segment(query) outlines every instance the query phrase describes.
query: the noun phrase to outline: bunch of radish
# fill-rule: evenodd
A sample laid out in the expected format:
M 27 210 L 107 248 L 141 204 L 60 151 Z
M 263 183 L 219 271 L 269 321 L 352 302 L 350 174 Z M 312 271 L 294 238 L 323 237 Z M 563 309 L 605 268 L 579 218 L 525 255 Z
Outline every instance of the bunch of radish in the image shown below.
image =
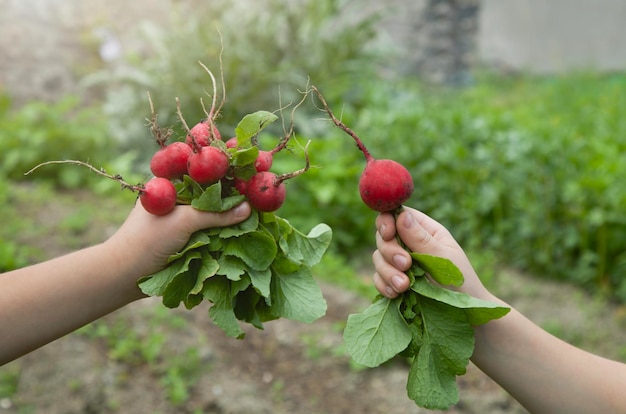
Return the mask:
M 181 197 L 181 188 L 190 183 L 205 188 L 219 182 L 223 188 L 222 195 L 240 195 L 246 198 L 254 209 L 263 212 L 272 212 L 278 210 L 285 201 L 286 194 L 285 181 L 303 173 L 309 168 L 308 155 L 305 150 L 306 166 L 302 169 L 292 173 L 278 175 L 270 171 L 274 155 L 285 148 L 293 132 L 293 126 L 272 150 L 261 150 L 259 144 L 259 134 L 263 128 L 278 118 L 275 114 L 265 111 L 258 111 L 243 118 L 236 129 L 236 135 L 224 142 L 221 134 L 214 121 L 216 111 L 215 98 L 210 112 L 206 113 L 207 117 L 189 129 L 178 107 L 179 118 L 187 131 L 184 141 L 167 142 L 172 130 L 159 128 L 151 100 L 152 117 L 150 121 L 152 133 L 159 148 L 152 157 L 149 168 L 155 177 L 139 189 L 141 203 L 148 212 L 157 215 L 164 215 L 173 210 L 176 204 L 186 204 L 191 202 L 193 197 Z M 186 183 L 181 186 L 176 183 Z
M 235 136 L 224 141 L 214 122 L 213 111 L 191 128 L 187 127 L 179 109 L 179 117 L 187 132 L 185 140 L 167 143 L 170 132 L 157 127 L 154 113 L 151 121 L 153 134 L 159 147 L 151 159 L 150 167 L 154 177 L 140 189 L 140 201 L 148 212 L 159 215 L 167 214 L 178 204 L 188 204 L 202 211 L 224 212 L 247 199 L 254 212 L 243 222 L 229 227 L 203 230 L 194 234 L 184 249 L 170 258 L 170 265 L 159 272 L 139 278 L 139 287 L 148 296 L 162 296 L 164 305 L 172 308 L 181 305 L 191 309 L 204 300 L 212 302 L 208 315 L 229 336 L 241 338 L 245 335 L 237 321 L 247 322 L 262 330 L 264 322 L 283 317 L 303 322 L 311 322 L 326 314 L 326 303 L 313 277 L 311 267 L 320 261 L 331 241 L 332 231 L 326 224 L 317 224 L 308 235 L 298 231 L 288 221 L 273 213 L 285 203 L 286 193 L 285 181 L 304 173 L 309 169 L 308 145 L 303 148 L 305 164 L 301 170 L 280 174 L 271 171 L 274 155 L 286 148 L 293 133 L 293 124 L 269 151 L 259 148 L 260 135 L 264 128 L 279 117 L 273 113 L 261 110 L 244 116 L 235 129 Z

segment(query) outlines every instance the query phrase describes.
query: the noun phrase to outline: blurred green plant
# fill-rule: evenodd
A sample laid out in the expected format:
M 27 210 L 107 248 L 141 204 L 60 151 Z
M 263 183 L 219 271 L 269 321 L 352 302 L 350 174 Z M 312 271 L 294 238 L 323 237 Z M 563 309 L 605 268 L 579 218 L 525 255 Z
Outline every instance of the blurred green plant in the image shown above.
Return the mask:
M 183 336 L 188 329 L 188 321 L 179 315 L 172 315 L 171 311 L 160 306 L 139 310 L 139 321 L 121 317 L 113 317 L 96 321 L 78 330 L 76 335 L 83 335 L 90 339 L 101 339 L 108 348 L 108 358 L 130 366 L 144 365 L 148 367 L 160 378 L 160 383 L 170 402 L 174 405 L 179 405 L 187 401 L 191 390 L 200 374 L 206 370 L 206 363 L 202 364 L 200 352 L 198 346 L 202 345 L 202 338 L 197 338 L 198 345 L 189 346 L 181 348 L 180 342 L 176 341 L 177 333 Z
M 218 79 L 217 94 L 222 98 L 222 85 L 226 92 L 226 101 L 217 122 L 223 136 L 233 135 L 234 128 L 243 115 L 263 109 L 271 111 L 300 99 L 300 90 L 305 88 L 309 80 L 325 90 L 329 100 L 357 106 L 362 104 L 359 84 L 369 80 L 389 57 L 375 47 L 377 13 L 366 13 L 352 2 L 341 0 L 307 0 L 293 1 L 263 0 L 252 2 L 245 0 L 218 0 L 194 5 L 193 11 L 181 4 L 172 10 L 169 24 L 165 27 L 144 22 L 139 25 L 137 38 L 144 44 L 140 52 L 128 54 L 122 64 L 95 74 L 85 79 L 85 85 L 106 90 L 106 103 L 104 109 L 109 116 L 111 132 L 124 144 L 133 148 L 156 148 L 147 135 L 145 120 L 150 114 L 147 92 L 151 95 L 160 125 L 175 128 L 174 140 L 185 136 L 177 116 L 175 98 L 179 98 L 183 115 L 190 126 L 206 117 L 200 99 L 208 109 L 213 95 L 211 79 L 198 62 L 205 64 Z M 315 108 L 303 108 L 298 117 L 319 116 Z
M 524 77 L 511 79 L 483 78 L 473 87 L 462 90 L 426 90 L 413 80 L 363 85 L 361 93 L 367 104 L 355 111 L 348 107 L 343 113 L 344 121 L 363 139 L 378 158 L 392 158 L 406 165 L 414 176 L 416 191 L 407 205 L 421 209 L 449 227 L 466 248 L 479 255 L 483 267 L 493 278 L 494 264 L 483 263 L 496 253 L 499 262 L 552 278 L 559 278 L 599 289 L 626 301 L 626 283 L 621 276 L 626 270 L 626 221 L 622 213 L 626 200 L 626 185 L 622 178 L 626 173 L 626 123 L 621 115 L 626 109 L 626 75 L 571 74 L 563 77 L 540 78 Z M 309 148 L 315 168 L 288 186 L 292 194 L 280 212 L 305 228 L 309 219 L 322 220 L 334 228 L 334 246 L 340 254 L 348 255 L 365 248 L 373 249 L 374 215 L 363 206 L 357 192 L 358 178 L 364 166 L 361 154 L 353 148 L 350 138 L 330 126 L 313 140 Z M 276 157 L 276 162 L 287 170 L 295 168 L 288 157 Z
M 36 101 L 30 102 L 18 108 L 13 108 L 9 105 L 0 105 L 0 151 L 2 158 L 0 165 L 0 176 L 15 180 L 37 180 L 42 179 L 54 182 L 61 187 L 76 188 L 90 182 L 90 175 L 77 169 L 61 168 L 49 168 L 42 174 L 33 174 L 25 179 L 24 174 L 40 163 L 51 160 L 74 159 L 89 161 L 100 168 L 120 150 L 112 140 L 108 139 L 106 119 L 97 107 L 84 107 L 76 96 L 67 96 L 55 103 L 49 103 Z
M 545 78 L 485 79 L 465 90 L 426 90 L 413 80 L 363 85 L 362 95 L 368 104 L 356 111 L 346 111 L 347 124 L 366 142 L 370 151 L 379 158 L 392 158 L 404 164 L 413 173 L 416 194 L 406 204 L 423 210 L 447 226 L 462 244 L 473 251 L 497 251 L 499 261 L 539 275 L 568 280 L 599 289 L 626 301 L 626 223 L 623 213 L 626 196 L 626 122 L 621 114 L 626 113 L 626 75 L 571 74 L 567 76 Z M 356 191 L 358 178 L 364 164 L 357 151 L 349 147 L 349 137 L 339 138 L 330 130 L 323 139 L 314 139 L 310 151 L 321 167 L 310 172 L 290 188 L 298 192 L 296 204 L 285 203 L 286 217 L 299 211 L 301 216 L 311 216 L 331 224 L 340 251 L 347 253 L 369 245 L 373 249 L 373 215 L 364 209 Z

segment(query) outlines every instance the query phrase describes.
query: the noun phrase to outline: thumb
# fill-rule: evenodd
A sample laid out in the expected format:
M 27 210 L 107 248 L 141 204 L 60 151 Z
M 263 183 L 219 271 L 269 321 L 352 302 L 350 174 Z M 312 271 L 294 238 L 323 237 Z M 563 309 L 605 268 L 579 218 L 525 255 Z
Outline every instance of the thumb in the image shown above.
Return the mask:
M 439 255 L 443 251 L 445 247 L 435 236 L 436 232 L 442 226 L 424 214 L 416 210 L 409 210 L 405 209 L 398 217 L 396 227 L 398 234 L 401 239 L 411 251 L 418 253 L 433 255 Z
M 232 209 L 225 212 L 218 213 L 204 212 L 191 207 L 184 210 L 185 217 L 184 220 L 188 227 L 189 225 L 190 233 L 207 228 L 218 227 L 223 227 L 241 222 L 248 218 L 251 212 L 251 207 L 247 202 L 243 202 Z

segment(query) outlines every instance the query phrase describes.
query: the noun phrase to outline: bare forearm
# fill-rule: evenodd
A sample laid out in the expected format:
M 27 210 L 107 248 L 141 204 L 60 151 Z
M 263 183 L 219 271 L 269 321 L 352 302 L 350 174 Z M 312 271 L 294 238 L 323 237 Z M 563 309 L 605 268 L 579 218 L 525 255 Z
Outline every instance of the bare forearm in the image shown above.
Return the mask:
M 141 293 L 135 285 L 135 280 L 141 275 L 131 275 L 132 270 L 121 257 L 116 257 L 104 243 L 39 264 L 0 275 L 0 364 L 6 363 L 109 313 L 141 297 Z
M 626 399 L 621 392 L 626 386 L 626 365 L 599 357 L 570 345 L 551 335 L 513 309 L 510 314 L 501 319 L 476 328 L 476 348 L 472 359 L 475 364 L 504 388 L 532 413 L 553 413 L 557 412 L 578 413 L 601 412 L 626 412 Z

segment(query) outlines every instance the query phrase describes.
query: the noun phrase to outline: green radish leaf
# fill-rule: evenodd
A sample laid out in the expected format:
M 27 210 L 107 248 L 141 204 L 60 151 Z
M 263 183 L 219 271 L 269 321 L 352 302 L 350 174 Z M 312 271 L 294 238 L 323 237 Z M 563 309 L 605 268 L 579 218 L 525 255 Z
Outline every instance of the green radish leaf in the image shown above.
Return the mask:
M 274 272 L 271 282 L 271 310 L 273 314 L 293 320 L 310 323 L 325 315 L 327 309 L 327 305 L 324 299 L 320 288 L 315 281 L 309 268 L 301 267 L 298 271 L 287 273 Z
M 250 278 L 252 286 L 256 289 L 258 293 L 269 301 L 270 297 L 270 287 L 272 272 L 268 269 L 260 271 L 255 270 L 251 268 L 248 268 L 247 272 Z
M 229 280 L 234 281 L 240 280 L 242 275 L 245 274 L 247 267 L 243 261 L 239 257 L 228 255 L 221 255 L 217 261 L 219 265 L 218 268 L 217 274 L 226 276 Z
M 200 231 L 193 233 L 188 242 L 181 252 L 177 253 L 173 255 L 168 258 L 168 262 L 172 262 L 181 258 L 187 254 L 187 252 L 191 251 L 210 244 L 211 240 L 209 236 L 203 231 Z
M 237 137 L 238 148 L 247 148 L 251 146 L 251 138 L 256 135 L 268 125 L 277 120 L 278 116 L 270 112 L 261 110 L 244 116 L 235 128 L 235 133 Z
M 178 274 L 167 286 L 163 293 L 162 299 L 165 306 L 169 308 L 175 308 L 179 306 L 181 302 L 187 299 L 195 285 L 195 278 L 190 270 L 187 272 Z
M 226 302 L 218 302 L 209 307 L 209 316 L 217 326 L 221 328 L 225 333 L 227 335 L 234 338 L 241 339 L 246 335 L 239 324 L 233 308 L 231 304 Z
M 235 256 L 240 258 L 251 268 L 259 271 L 266 270 L 271 264 L 278 253 L 278 249 L 272 236 L 265 231 L 258 230 L 252 232 L 246 233 L 240 236 L 223 240 L 223 254 Z
M 222 188 L 221 183 L 219 180 L 218 182 L 207 187 L 199 197 L 192 200 L 191 205 L 198 210 L 210 212 L 222 212 L 227 211 L 239 204 L 245 200 L 245 196 L 241 195 L 236 195 L 222 198 Z
M 268 299 L 264 299 L 266 300 L 261 300 L 257 303 L 256 307 L 256 311 L 259 317 L 262 322 L 266 322 L 278 319 L 281 317 L 273 313 L 270 304 L 268 303 Z
M 237 224 L 221 228 L 219 232 L 217 233 L 220 238 L 224 238 L 237 237 L 243 234 L 248 233 L 254 231 L 258 228 L 259 224 L 259 219 L 258 214 L 252 213 L 246 220 Z
M 186 204 L 190 204 L 193 199 L 198 197 L 204 191 L 202 187 L 196 182 L 187 175 L 184 175 L 182 180 L 175 183 L 175 188 L 177 192 L 177 199 L 179 203 Z
M 231 293 L 231 297 L 234 298 L 242 291 L 250 287 L 251 283 L 250 278 L 246 275 L 248 274 L 244 274 L 242 277 L 235 281 L 231 281 L 230 285 Z
M 435 280 L 442 285 L 446 285 L 461 286 L 464 280 L 463 274 L 453 262 L 448 259 L 440 257 L 424 254 L 414 253 L 410 253 L 411 257 L 418 262 L 423 269 Z
M 222 200 L 222 204 L 221 211 L 227 211 L 235 207 L 245 201 L 246 197 L 244 195 L 236 194 L 238 195 L 227 196 L 229 197 L 224 197 Z
M 417 355 L 413 360 L 410 369 L 407 384 L 408 396 L 420 406 L 429 409 L 445 409 L 458 401 L 458 391 L 456 381 L 456 376 L 465 374 L 474 346 L 474 330 L 467 320 L 465 313 L 461 309 L 427 298 L 419 298 L 423 325 L 422 342 Z
M 191 294 L 187 296 L 183 302 L 186 309 L 191 309 L 203 302 L 203 296 L 200 294 Z
M 174 280 L 177 275 L 182 274 L 188 271 L 190 262 L 201 257 L 200 252 L 190 252 L 183 257 L 173 262 L 166 268 L 154 274 L 140 279 L 138 285 L 143 293 L 150 296 L 162 296 L 165 292 L 169 284 Z
M 486 323 L 491 320 L 500 318 L 507 314 L 510 310 L 510 308 L 499 305 L 495 303 L 478 299 L 461 292 L 452 291 L 440 286 L 434 284 L 423 278 L 416 280 L 411 289 L 422 296 L 427 297 L 460 309 L 464 310 L 470 324 L 474 326 Z
M 233 309 L 232 302 L 231 284 L 229 280 L 223 277 L 214 277 L 207 280 L 204 285 L 203 294 L 205 299 L 213 303 L 208 312 L 210 317 L 216 325 L 222 329 L 228 336 L 240 339 L 244 337 L 244 333 L 239 324 Z
M 356 362 L 367 367 L 375 367 L 387 361 L 407 348 L 411 340 L 411 332 L 400 311 L 401 297 L 391 300 L 382 296 L 362 313 L 349 315 L 343 336 L 347 351 Z
M 236 168 L 241 168 L 247 166 L 254 165 L 259 153 L 259 148 L 256 146 L 252 146 L 250 147 L 237 149 L 233 154 L 232 152 L 231 165 Z
M 257 305 L 262 299 L 254 289 L 247 289 L 240 292 L 236 297 L 234 309 L 235 314 L 238 319 L 249 323 L 259 329 L 264 329 L 263 323 L 259 314 L 257 311 Z
M 190 291 L 190 295 L 196 295 L 201 293 L 205 282 L 209 278 L 215 276 L 220 266 L 219 266 L 218 262 L 210 253 L 206 252 L 201 252 L 201 258 L 200 263 L 197 269 L 196 278 L 196 282 L 194 286 Z
M 307 266 L 313 266 L 319 262 L 330 244 L 332 237 L 332 229 L 327 225 L 322 223 L 316 226 L 306 235 L 295 229 L 291 233 L 287 235 L 286 239 L 281 239 L 281 246 L 286 256 L 291 260 L 297 263 L 301 263 Z

